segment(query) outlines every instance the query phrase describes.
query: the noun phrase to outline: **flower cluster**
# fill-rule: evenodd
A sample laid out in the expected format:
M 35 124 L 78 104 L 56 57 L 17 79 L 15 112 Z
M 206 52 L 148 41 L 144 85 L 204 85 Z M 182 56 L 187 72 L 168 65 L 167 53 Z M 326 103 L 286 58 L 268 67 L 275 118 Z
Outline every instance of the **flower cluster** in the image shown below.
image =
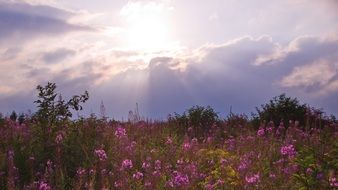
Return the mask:
M 329 179 L 329 183 L 332 188 L 338 188 L 338 182 L 335 177 L 330 177 Z
M 122 164 L 122 168 L 125 169 L 131 169 L 133 166 L 133 164 L 131 160 L 130 159 L 127 159 L 123 160 Z
M 137 180 L 141 180 L 143 177 L 143 173 L 141 172 L 137 172 L 133 174 L 133 178 Z
M 259 174 L 255 174 L 252 176 L 246 176 L 245 179 L 248 184 L 257 184 L 258 183 L 260 179 L 260 175 Z
M 282 146 L 280 150 L 280 153 L 285 156 L 288 156 L 289 158 L 293 158 L 297 153 L 295 149 L 294 145 L 290 144 L 291 145 Z
M 61 144 L 61 143 L 63 139 L 63 137 L 61 133 L 60 133 L 56 136 L 55 141 L 56 144 Z
M 86 170 L 82 168 L 78 168 L 77 171 L 77 175 L 79 176 L 83 176 L 85 174 Z
M 264 136 L 265 135 L 265 131 L 264 128 L 260 128 L 257 132 L 257 136 Z
M 126 131 L 124 128 L 120 127 L 118 127 L 115 132 L 115 136 L 120 139 L 127 136 Z
M 180 187 L 185 186 L 189 184 L 189 178 L 186 174 L 182 174 L 182 173 L 177 171 L 173 171 L 173 176 L 169 182 L 168 183 L 169 186 L 172 187 Z
M 102 149 L 97 149 L 95 150 L 95 154 L 99 159 L 101 161 L 105 161 L 107 158 L 106 152 Z
M 38 189 L 39 190 L 51 190 L 51 188 L 48 184 L 44 182 L 40 182 Z

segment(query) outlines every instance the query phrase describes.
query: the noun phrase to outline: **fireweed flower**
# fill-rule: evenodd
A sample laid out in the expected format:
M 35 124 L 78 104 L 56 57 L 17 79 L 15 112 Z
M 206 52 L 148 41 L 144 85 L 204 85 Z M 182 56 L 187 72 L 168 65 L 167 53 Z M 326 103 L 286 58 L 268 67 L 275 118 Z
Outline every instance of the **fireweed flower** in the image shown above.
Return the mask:
M 78 168 L 77 171 L 77 175 L 79 176 L 83 176 L 85 173 L 86 172 L 85 169 L 82 168 Z
M 273 130 L 273 128 L 271 127 L 269 127 L 265 130 L 269 133 L 271 133 Z
M 160 170 L 161 168 L 161 161 L 160 160 L 156 160 L 155 163 L 155 170 Z
M 336 188 L 338 188 L 338 180 L 337 182 L 336 177 L 330 177 L 329 179 L 329 183 L 331 187 Z
M 126 131 L 124 128 L 120 127 L 118 127 L 115 132 L 115 136 L 120 139 L 127 136 Z
M 248 184 L 257 184 L 259 182 L 260 178 L 259 174 L 255 174 L 252 176 L 246 176 L 245 179 Z
M 150 167 L 150 163 L 147 162 L 143 162 L 142 164 L 142 168 L 145 169 Z
M 106 152 L 102 149 L 96 149 L 95 152 L 96 156 L 98 157 L 100 161 L 105 161 L 107 158 Z
M 168 137 L 167 136 L 166 144 L 168 144 L 168 145 L 173 143 L 172 138 Z
M 310 175 L 314 172 L 313 171 L 311 168 L 307 168 L 306 170 L 306 174 L 309 175 Z
M 133 166 L 132 161 L 128 159 L 124 159 L 126 160 L 123 160 L 122 164 L 122 168 L 125 169 L 131 169 Z
M 276 175 L 274 173 L 270 173 L 269 176 L 271 178 L 276 178 Z
M 133 178 L 137 180 L 139 180 L 143 178 L 143 173 L 141 172 L 137 172 L 133 174 Z
M 13 150 L 9 150 L 8 153 L 8 159 L 13 159 L 14 157 L 14 151 Z
M 60 133 L 56 136 L 55 141 L 56 142 L 54 143 L 59 144 L 62 142 L 63 138 L 62 134 Z
M 257 136 L 264 136 L 265 135 L 265 131 L 264 128 L 260 128 L 257 132 Z
M 186 150 L 186 151 L 190 149 L 191 148 L 191 144 L 188 142 L 186 143 L 184 143 L 183 146 L 184 150 Z
M 177 171 L 175 171 L 174 170 L 173 175 L 170 181 L 168 181 L 168 185 L 171 187 L 178 187 L 185 186 L 189 184 L 189 180 L 188 176 Z
M 294 145 L 290 144 L 291 145 L 288 145 L 281 147 L 280 151 L 282 155 L 287 156 L 290 158 L 293 158 L 297 153 L 295 149 Z
M 51 190 L 51 188 L 48 184 L 44 182 L 40 182 L 38 190 Z
M 152 183 L 148 181 L 146 182 L 145 183 L 145 187 L 149 187 L 153 184 Z

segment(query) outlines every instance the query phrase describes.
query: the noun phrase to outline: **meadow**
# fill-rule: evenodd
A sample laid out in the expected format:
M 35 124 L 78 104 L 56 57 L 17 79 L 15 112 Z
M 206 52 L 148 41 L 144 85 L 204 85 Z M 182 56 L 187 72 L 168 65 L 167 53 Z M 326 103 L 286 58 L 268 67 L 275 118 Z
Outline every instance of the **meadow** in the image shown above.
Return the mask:
M 77 96 L 68 104 L 62 101 L 56 101 L 51 104 L 43 104 L 52 100 L 42 93 L 37 103 L 40 110 L 35 115 L 18 117 L 0 117 L 0 189 L 37 189 L 41 190 L 58 189 L 132 189 L 142 190 L 151 189 L 266 189 L 338 189 L 337 175 L 338 135 L 338 126 L 336 120 L 328 117 L 324 119 L 314 111 L 309 110 L 306 114 L 304 123 L 300 120 L 289 120 L 276 124 L 272 121 L 259 120 L 258 124 L 251 119 L 244 115 L 231 114 L 226 118 L 219 118 L 212 108 L 194 107 L 181 115 L 176 114 L 170 117 L 165 121 L 146 121 L 134 119 L 124 122 L 117 121 L 93 115 L 75 120 L 68 118 L 72 115 L 66 110 L 77 106 L 83 96 Z M 59 109 L 61 104 L 65 106 L 57 112 L 50 112 Z M 46 92 L 40 87 L 41 92 Z M 49 95 L 53 96 L 52 91 Z

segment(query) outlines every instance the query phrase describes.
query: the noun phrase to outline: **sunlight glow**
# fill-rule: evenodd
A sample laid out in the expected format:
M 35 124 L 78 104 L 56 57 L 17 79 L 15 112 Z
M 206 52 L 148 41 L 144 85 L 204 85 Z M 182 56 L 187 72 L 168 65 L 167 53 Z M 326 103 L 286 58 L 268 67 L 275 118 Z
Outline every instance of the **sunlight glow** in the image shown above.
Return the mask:
M 164 49 L 168 46 L 169 42 L 168 34 L 168 30 L 163 22 L 161 22 L 161 19 L 157 18 L 140 18 L 139 21 L 131 25 L 128 29 L 127 33 L 128 43 L 132 49 L 143 50 L 149 50 L 151 51 Z
M 166 8 L 163 4 L 149 3 L 146 4 L 138 2 L 136 3 L 130 3 L 121 10 L 121 15 L 127 20 L 125 29 L 126 31 L 125 36 L 128 47 L 134 50 L 151 51 L 160 51 L 170 49 L 173 45 L 170 38 L 170 27 L 168 23 L 168 19 L 165 13 Z

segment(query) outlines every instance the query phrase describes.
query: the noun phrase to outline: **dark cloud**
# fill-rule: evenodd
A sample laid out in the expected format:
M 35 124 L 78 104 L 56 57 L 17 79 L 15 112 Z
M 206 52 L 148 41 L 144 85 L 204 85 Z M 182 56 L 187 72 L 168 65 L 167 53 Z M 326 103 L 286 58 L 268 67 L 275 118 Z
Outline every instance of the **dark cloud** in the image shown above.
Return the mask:
M 96 91 L 105 102 L 112 102 L 105 107 L 114 115 L 126 115 L 128 109 L 132 109 L 137 101 L 145 115 L 164 118 L 168 113 L 181 112 L 192 105 L 211 105 L 223 114 L 228 113 L 230 108 L 235 112 L 250 114 L 251 111 L 255 111 L 255 107 L 266 102 L 273 97 L 285 92 L 290 96 L 297 97 L 303 102 L 315 106 L 324 108 L 329 113 L 338 114 L 337 105 L 331 93 L 324 94 L 318 98 L 316 91 L 309 91 L 305 89 L 286 87 L 281 84 L 282 79 L 291 74 L 296 67 L 312 65 L 314 61 L 325 59 L 329 65 L 338 60 L 335 54 L 338 43 L 334 40 L 323 40 L 316 38 L 304 38 L 291 42 L 290 46 L 298 47 L 291 51 L 292 47 L 281 48 L 267 37 L 258 39 L 244 38 L 225 45 L 204 47 L 199 50 L 196 56 L 188 59 L 189 63 L 185 70 L 173 69 L 173 65 L 177 64 L 180 58 L 159 57 L 151 60 L 148 69 L 129 70 L 114 77 Z M 267 63 L 256 65 L 258 57 L 276 55 L 282 55 Z M 201 59 L 198 55 L 204 55 Z M 97 106 L 100 101 L 96 100 Z M 315 90 L 317 87 L 310 87 Z
M 74 14 L 65 10 L 60 9 L 52 7 L 45 5 L 33 5 L 25 3 L 6 3 L 0 2 L 0 42 L 12 40 L 27 40 L 42 35 L 47 36 L 61 34 L 72 31 L 77 31 L 92 30 L 88 26 L 84 26 L 73 24 L 68 23 L 67 20 L 73 16 Z

